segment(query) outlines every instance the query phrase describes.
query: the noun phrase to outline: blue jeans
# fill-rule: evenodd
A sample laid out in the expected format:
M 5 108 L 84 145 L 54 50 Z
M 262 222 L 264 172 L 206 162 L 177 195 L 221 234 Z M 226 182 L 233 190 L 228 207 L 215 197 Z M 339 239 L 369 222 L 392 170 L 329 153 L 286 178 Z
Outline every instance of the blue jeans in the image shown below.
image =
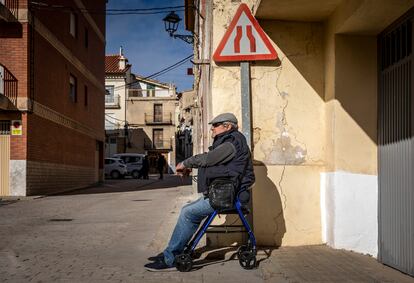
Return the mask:
M 197 230 L 201 222 L 215 210 L 210 206 L 208 199 L 204 199 L 204 197 L 202 197 L 197 200 L 184 206 L 181 211 L 176 225 L 172 234 L 171 238 L 167 247 L 163 252 L 164 256 L 165 263 L 170 266 L 173 266 L 174 262 L 175 256 L 182 253 L 184 249 L 186 244 L 190 241 L 192 237 Z

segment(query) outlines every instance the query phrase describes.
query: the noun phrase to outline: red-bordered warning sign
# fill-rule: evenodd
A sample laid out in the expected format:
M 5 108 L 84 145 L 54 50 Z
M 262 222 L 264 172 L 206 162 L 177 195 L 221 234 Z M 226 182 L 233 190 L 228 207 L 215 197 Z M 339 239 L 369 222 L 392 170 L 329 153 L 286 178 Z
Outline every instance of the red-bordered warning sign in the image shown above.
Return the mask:
M 276 60 L 278 56 L 274 48 L 265 33 L 251 13 L 247 5 L 243 3 L 239 7 L 224 36 L 217 48 L 212 58 L 217 62 L 236 61 Z

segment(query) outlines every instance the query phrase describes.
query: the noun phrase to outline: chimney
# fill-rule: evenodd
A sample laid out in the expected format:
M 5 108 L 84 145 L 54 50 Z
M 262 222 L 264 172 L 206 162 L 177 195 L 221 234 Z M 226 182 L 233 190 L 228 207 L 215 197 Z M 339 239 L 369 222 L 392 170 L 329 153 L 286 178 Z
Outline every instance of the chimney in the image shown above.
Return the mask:
M 126 68 L 126 64 L 127 60 L 123 55 L 123 49 L 121 45 L 119 53 L 120 57 L 119 62 L 119 68 L 120 70 L 124 70 Z

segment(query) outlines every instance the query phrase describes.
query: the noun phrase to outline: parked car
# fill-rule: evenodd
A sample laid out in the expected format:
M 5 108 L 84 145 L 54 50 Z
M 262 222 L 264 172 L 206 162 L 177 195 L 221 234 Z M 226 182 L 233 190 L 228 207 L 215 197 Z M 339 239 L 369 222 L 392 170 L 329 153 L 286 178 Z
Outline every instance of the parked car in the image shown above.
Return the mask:
M 127 166 L 127 175 L 129 175 L 133 177 L 134 178 L 139 178 L 141 174 L 140 173 L 143 164 L 143 160 L 145 156 L 145 154 L 131 153 L 119 153 L 121 154 L 117 154 L 113 155 L 114 158 L 118 158 L 122 159 Z
M 127 167 L 121 158 L 105 158 L 105 165 L 104 170 L 106 178 L 108 175 L 112 178 L 116 179 L 124 177 L 127 173 Z

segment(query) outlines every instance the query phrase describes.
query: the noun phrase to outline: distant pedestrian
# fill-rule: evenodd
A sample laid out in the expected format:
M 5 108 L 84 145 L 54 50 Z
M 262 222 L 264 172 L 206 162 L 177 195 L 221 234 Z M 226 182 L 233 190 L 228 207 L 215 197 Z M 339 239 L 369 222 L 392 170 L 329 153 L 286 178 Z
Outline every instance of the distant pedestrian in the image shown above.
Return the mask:
M 143 160 L 142 171 L 142 175 L 143 179 L 149 179 L 148 172 L 149 174 L 149 164 L 148 157 L 146 154 Z
M 157 163 L 157 168 L 160 174 L 160 175 L 159 179 L 163 179 L 163 173 L 166 163 L 166 161 L 163 155 L 159 153 Z

